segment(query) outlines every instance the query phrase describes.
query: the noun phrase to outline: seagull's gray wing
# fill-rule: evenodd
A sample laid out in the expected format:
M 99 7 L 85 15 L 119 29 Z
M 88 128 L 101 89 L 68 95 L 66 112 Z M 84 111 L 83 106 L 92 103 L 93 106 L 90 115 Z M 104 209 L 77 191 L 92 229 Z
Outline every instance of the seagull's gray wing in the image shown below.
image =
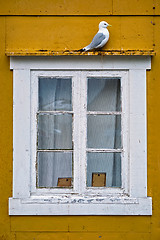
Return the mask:
M 105 39 L 105 35 L 102 33 L 97 33 L 94 37 L 92 41 L 89 45 L 88 47 L 91 49 L 96 48 L 100 43 L 101 45 L 101 42 Z

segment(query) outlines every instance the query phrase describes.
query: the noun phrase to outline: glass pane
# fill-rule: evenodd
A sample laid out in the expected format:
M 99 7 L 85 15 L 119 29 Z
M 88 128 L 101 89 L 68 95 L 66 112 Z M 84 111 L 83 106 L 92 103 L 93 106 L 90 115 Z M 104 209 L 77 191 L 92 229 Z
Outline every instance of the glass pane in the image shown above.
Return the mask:
M 97 78 L 89 78 L 88 81 L 88 97 L 87 102 L 88 100 L 87 107 L 88 111 L 121 111 L 121 103 L 120 98 L 121 100 L 120 93 L 120 79 Z
M 72 149 L 72 114 L 60 114 L 56 115 L 50 114 L 43 114 L 38 115 L 38 149 Z
M 39 110 L 45 111 L 58 110 L 71 110 L 72 108 L 72 94 L 71 79 L 53 78 L 39 78 Z
M 72 181 L 72 153 L 60 152 L 39 152 L 38 155 L 38 187 L 71 187 Z
M 98 149 L 105 148 L 114 149 L 122 147 L 121 146 L 121 116 L 119 115 L 88 115 L 87 120 L 87 147 L 92 148 L 100 148 Z
M 87 156 L 87 186 L 90 187 L 121 187 L 121 153 L 88 153 Z

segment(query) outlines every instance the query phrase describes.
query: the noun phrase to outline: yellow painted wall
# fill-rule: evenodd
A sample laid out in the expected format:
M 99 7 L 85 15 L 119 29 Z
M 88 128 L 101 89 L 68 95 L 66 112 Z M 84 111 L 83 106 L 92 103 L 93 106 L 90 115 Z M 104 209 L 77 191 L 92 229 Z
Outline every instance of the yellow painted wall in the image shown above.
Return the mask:
M 160 240 L 160 129 L 160 25 L 160 0 L 86 0 L 0 0 L 0 240 L 90 240 L 88 239 L 96 240 L 100 239 L 113 240 L 130 240 L 134 239 L 141 240 Z M 83 47 L 90 42 L 97 30 L 98 24 L 101 20 L 105 20 L 111 24 L 110 33 L 110 40 L 104 50 L 153 50 L 157 53 L 152 58 L 152 70 L 147 72 L 147 100 L 148 122 L 148 196 L 153 197 L 153 216 L 147 216 L 48 216 L 8 216 L 8 198 L 12 196 L 12 97 L 12 73 L 9 69 L 9 59 L 4 52 L 33 52 L 37 50 L 72 51 Z

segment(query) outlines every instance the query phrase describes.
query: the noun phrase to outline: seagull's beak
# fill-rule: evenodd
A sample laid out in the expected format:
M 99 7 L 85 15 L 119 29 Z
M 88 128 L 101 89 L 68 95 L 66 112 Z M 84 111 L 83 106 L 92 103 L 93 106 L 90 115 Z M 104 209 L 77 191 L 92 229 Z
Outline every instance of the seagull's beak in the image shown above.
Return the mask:
M 108 26 L 112 27 L 111 26 L 113 25 L 108 24 Z

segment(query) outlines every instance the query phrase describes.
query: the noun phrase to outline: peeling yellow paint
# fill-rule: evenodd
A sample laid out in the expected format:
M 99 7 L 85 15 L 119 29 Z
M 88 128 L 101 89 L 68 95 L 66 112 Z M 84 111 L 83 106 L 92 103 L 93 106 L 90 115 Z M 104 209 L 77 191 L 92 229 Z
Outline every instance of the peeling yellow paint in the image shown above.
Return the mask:
M 111 50 L 106 51 L 102 50 L 98 51 L 90 51 L 86 52 L 74 51 L 60 51 L 46 50 L 40 49 L 42 50 L 25 50 L 20 51 L 18 50 L 14 50 L 12 51 L 6 50 L 6 55 L 9 56 L 56 56 L 73 55 L 77 55 L 94 56 L 99 55 L 103 56 L 110 55 L 134 55 L 141 56 L 139 55 L 149 56 L 153 56 L 157 54 L 153 51 L 155 50 Z

